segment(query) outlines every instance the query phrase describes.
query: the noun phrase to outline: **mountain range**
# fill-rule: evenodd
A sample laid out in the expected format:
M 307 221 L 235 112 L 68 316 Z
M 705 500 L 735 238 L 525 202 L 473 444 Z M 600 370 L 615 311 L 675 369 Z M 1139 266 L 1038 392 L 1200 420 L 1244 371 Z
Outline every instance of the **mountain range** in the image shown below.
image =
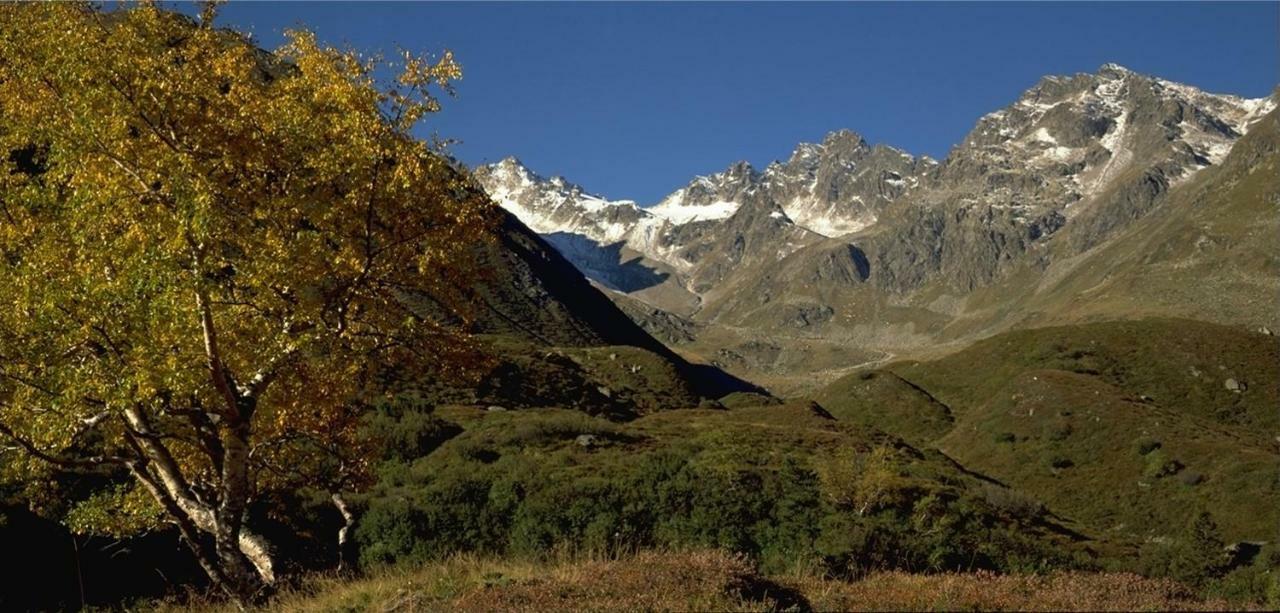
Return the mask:
M 788 392 L 819 383 L 855 365 L 971 340 L 1014 327 L 1075 317 L 1081 291 L 1101 291 L 1070 282 L 1089 272 L 1129 270 L 1136 280 L 1153 264 L 1151 252 L 1118 253 L 1149 238 L 1173 215 L 1203 215 L 1204 205 L 1178 206 L 1195 190 L 1211 200 L 1221 192 L 1195 187 L 1207 181 L 1232 182 L 1222 173 L 1241 139 L 1275 117 L 1276 96 L 1254 99 L 1210 93 L 1108 64 L 1092 74 L 1044 77 L 1011 105 L 979 118 L 973 130 L 941 162 L 868 141 L 848 129 L 832 132 L 818 144 L 799 144 L 788 158 L 758 169 L 739 161 L 720 173 L 698 177 L 653 205 L 602 198 L 561 177 L 543 178 L 512 157 L 475 170 L 481 184 L 502 207 L 544 238 L 651 333 L 690 355 Z M 1253 292 L 1277 277 L 1275 245 L 1261 243 L 1240 284 L 1163 303 L 1164 287 L 1149 287 L 1124 301 L 1112 296 L 1132 289 L 1112 285 L 1098 296 L 1127 304 L 1108 314 L 1193 315 L 1216 322 L 1276 326 L 1276 309 L 1210 308 L 1211 301 L 1234 303 L 1231 292 Z M 1193 237 L 1190 245 L 1208 249 L 1216 239 Z M 1274 204 L 1254 221 L 1275 218 Z

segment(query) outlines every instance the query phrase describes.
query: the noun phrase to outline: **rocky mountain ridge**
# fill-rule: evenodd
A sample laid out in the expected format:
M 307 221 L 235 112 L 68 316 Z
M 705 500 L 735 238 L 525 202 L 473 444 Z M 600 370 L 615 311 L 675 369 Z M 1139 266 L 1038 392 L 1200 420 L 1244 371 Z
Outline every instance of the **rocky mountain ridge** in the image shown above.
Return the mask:
M 651 207 L 593 198 L 562 180 L 526 180 L 512 159 L 477 171 L 481 183 L 501 204 L 544 235 L 585 274 L 602 285 L 697 324 L 699 340 L 684 347 L 714 362 L 728 353 L 744 362 L 805 364 L 807 359 L 793 351 L 827 353 L 829 344 L 892 352 L 938 341 L 992 333 L 1017 322 L 1018 301 L 1053 284 L 1082 262 L 1106 267 L 1090 255 L 1122 238 L 1208 169 L 1223 165 L 1237 142 L 1276 109 L 1276 95 L 1252 100 L 1210 93 L 1108 64 L 1095 73 L 1044 77 L 1009 106 L 983 116 L 941 163 L 866 141 L 851 131 L 834 132 L 818 144 L 800 144 L 789 158 L 758 170 L 741 161 L 721 173 L 697 178 Z M 669 319 L 648 315 L 647 328 Z
M 983 116 L 943 163 L 883 145 L 871 145 L 853 131 L 835 131 L 818 144 L 801 143 L 786 161 L 775 161 L 761 171 L 742 161 L 717 174 L 698 177 L 652 206 L 643 207 L 630 200 L 609 201 L 559 177 L 541 178 L 512 157 L 476 170 L 481 182 L 495 199 L 532 229 L 544 235 L 593 279 L 612 289 L 630 292 L 667 279 L 702 298 L 726 280 L 725 265 L 741 268 L 748 243 L 774 245 L 759 259 L 775 262 L 824 239 L 875 231 L 887 214 L 899 226 L 936 226 L 941 212 L 952 211 L 988 227 L 999 227 L 1016 252 L 1056 231 L 1078 216 L 1092 231 L 1076 233 L 1077 251 L 1098 243 L 1126 220 L 1139 215 L 1155 196 L 1207 166 L 1220 163 L 1236 139 L 1276 104 L 1274 98 L 1248 99 L 1211 93 L 1107 64 L 1096 73 L 1045 77 L 1008 107 Z M 889 270 L 899 290 L 914 285 L 945 268 L 938 252 L 895 258 L 909 263 L 912 270 Z M 965 271 L 962 283 L 973 288 L 996 278 L 1002 253 L 988 253 L 982 270 Z M 631 275 L 616 268 L 628 260 L 633 263 Z M 1110 199 L 1127 201 L 1121 206 L 1094 203 Z M 1139 172 L 1138 182 L 1124 180 L 1132 172 Z

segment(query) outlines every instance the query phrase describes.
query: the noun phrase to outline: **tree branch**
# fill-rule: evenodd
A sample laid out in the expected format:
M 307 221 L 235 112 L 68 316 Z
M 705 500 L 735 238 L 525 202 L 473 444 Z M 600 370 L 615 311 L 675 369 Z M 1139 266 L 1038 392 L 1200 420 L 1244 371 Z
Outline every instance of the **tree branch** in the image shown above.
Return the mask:
M 195 293 L 197 309 L 200 321 L 207 363 L 215 387 L 225 400 L 227 415 L 234 419 L 238 419 L 239 413 L 240 398 L 233 380 L 222 359 L 210 302 L 200 277 L 203 273 L 203 248 L 188 234 L 187 240 L 193 252 L 195 281 Z
M 252 377 L 244 389 L 243 396 L 255 400 L 261 397 L 269 386 L 290 363 L 297 358 L 300 352 L 297 347 L 290 345 L 286 351 L 270 361 Z
M 67 458 L 44 451 L 30 441 L 18 435 L 4 423 L 0 423 L 0 433 L 14 442 L 31 456 L 51 464 L 70 469 L 97 469 L 109 464 L 121 465 L 131 460 L 123 457 L 106 455 L 102 456 L 93 456 L 86 458 Z

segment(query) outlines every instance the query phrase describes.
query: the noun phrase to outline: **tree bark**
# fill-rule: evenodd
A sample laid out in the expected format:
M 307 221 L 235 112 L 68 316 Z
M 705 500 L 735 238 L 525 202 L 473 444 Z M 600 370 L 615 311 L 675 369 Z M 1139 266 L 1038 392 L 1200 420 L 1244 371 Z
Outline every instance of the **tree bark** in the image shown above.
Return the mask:
M 228 424 L 224 442 L 224 452 L 220 502 L 215 513 L 215 543 L 220 561 L 229 574 L 234 577 L 239 589 L 244 590 L 247 597 L 253 597 L 267 582 L 240 546 L 240 536 L 248 495 L 248 442 L 249 428 L 246 422 L 238 419 L 238 423 Z
M 222 581 L 233 586 L 240 599 L 251 599 L 263 589 L 275 583 L 274 565 L 269 546 L 263 537 L 244 529 L 243 518 L 248 495 L 247 476 L 247 458 L 248 425 L 242 423 L 229 428 L 224 447 L 221 500 L 216 510 L 196 497 L 171 454 L 152 429 L 144 411 L 136 406 L 123 411 L 139 453 L 157 476 L 147 481 L 138 472 L 134 473 L 170 515 L 181 521 L 187 521 L 195 528 L 214 537 L 220 579 L 210 575 L 215 582 Z M 188 537 L 198 558 L 202 554 L 194 548 L 199 543 Z M 151 478 L 150 470 L 143 475 Z
M 242 609 L 244 605 L 240 591 L 236 589 L 219 564 L 215 556 L 209 552 L 201 538 L 199 532 L 191 518 L 147 470 L 146 460 L 128 464 L 131 473 L 147 489 L 173 520 L 198 562 L 209 578 L 214 587 L 221 590 L 234 600 Z
M 344 519 L 344 526 L 338 530 L 337 540 L 339 560 L 338 571 L 343 572 L 350 570 L 352 566 L 351 561 L 351 545 L 349 541 L 350 532 L 355 523 L 355 516 L 340 492 L 333 492 L 331 498 L 336 508 Z

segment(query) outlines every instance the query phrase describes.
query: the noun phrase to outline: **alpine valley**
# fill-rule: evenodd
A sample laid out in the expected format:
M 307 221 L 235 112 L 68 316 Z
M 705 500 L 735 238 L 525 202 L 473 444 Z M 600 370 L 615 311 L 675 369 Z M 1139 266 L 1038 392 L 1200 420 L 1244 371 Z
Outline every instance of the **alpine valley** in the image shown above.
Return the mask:
M 219 25 L 216 1 L 191 15 L 146 2 L 110 10 L 89 3 L 0 3 L 0 538 L 13 562 L 0 575 L 0 610 L 560 611 L 565 610 L 1280 610 L 1280 325 L 1280 90 L 1258 100 L 1213 93 L 1106 64 L 1095 73 L 1044 77 L 1008 106 L 985 115 L 941 161 L 837 130 L 760 169 L 740 161 L 647 203 L 603 198 L 561 176 L 546 178 L 513 158 L 469 169 L 416 131 L 462 72 L 452 57 L 405 57 L 398 80 L 381 81 L 388 64 L 297 30 L 276 52 Z M 485 21 L 439 23 L 441 32 L 499 32 Z M 425 14 L 438 6 L 402 4 L 395 15 Z

